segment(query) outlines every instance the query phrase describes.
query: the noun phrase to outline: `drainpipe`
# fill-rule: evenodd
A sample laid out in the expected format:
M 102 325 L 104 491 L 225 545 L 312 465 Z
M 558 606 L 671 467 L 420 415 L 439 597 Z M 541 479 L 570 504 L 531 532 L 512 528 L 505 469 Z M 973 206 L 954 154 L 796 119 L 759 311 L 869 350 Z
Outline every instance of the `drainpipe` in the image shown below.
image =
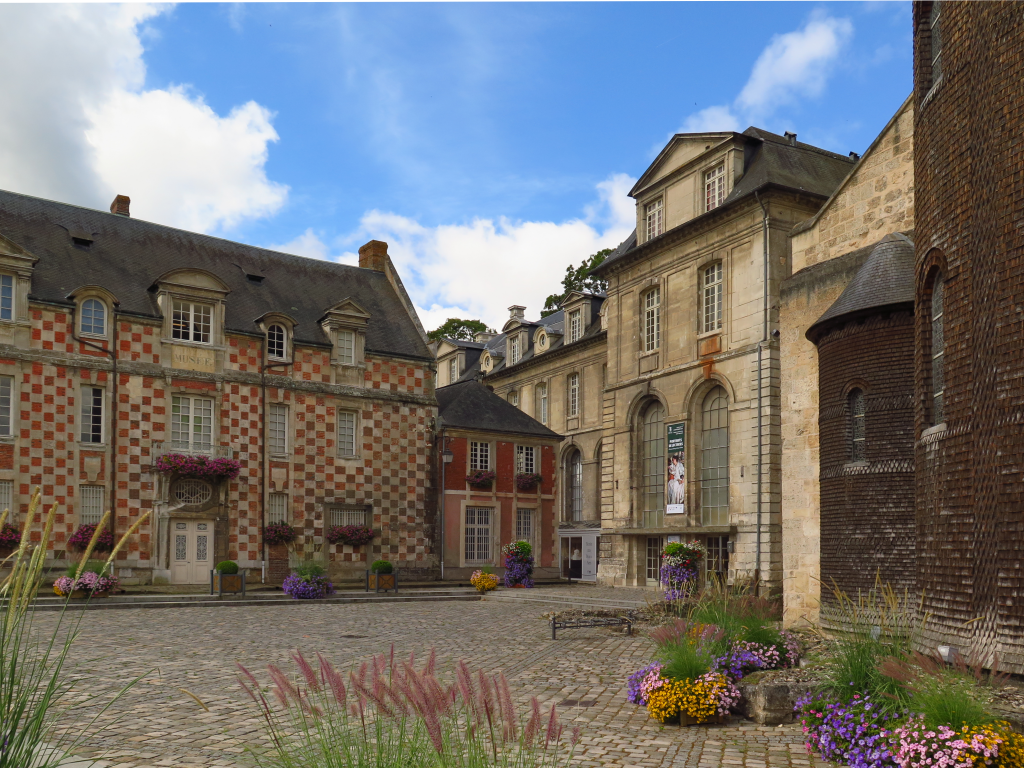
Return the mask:
M 75 341 L 104 353 L 110 357 L 112 362 L 112 379 L 110 417 L 110 445 L 111 449 L 110 472 L 110 528 L 113 539 L 117 539 L 116 531 L 117 465 L 117 457 L 118 437 L 117 422 L 119 387 L 117 347 L 118 337 L 118 326 L 116 321 L 115 304 L 111 305 L 110 318 L 112 329 L 112 349 L 100 345 L 85 339 L 80 338 L 77 333 L 77 304 L 71 308 L 71 335 Z
M 442 583 L 444 580 L 444 548 L 446 535 L 445 522 L 446 490 L 445 478 L 447 465 L 445 461 L 444 453 L 447 449 L 446 427 L 441 431 L 441 450 L 438 455 L 441 461 L 441 484 L 440 493 L 441 497 L 440 516 L 440 570 Z
M 757 388 L 757 443 L 758 453 L 757 460 L 756 547 L 755 582 L 760 590 L 762 547 L 762 486 L 763 464 L 763 408 L 762 363 L 763 349 L 768 340 L 768 318 L 769 244 L 768 229 L 769 217 L 767 209 L 755 190 L 755 198 L 763 212 L 763 289 L 762 338 L 757 345 L 757 371 L 758 375 Z
M 269 359 L 268 338 L 265 333 L 263 348 L 263 363 L 261 367 L 261 406 L 260 410 L 261 428 L 260 455 L 260 469 L 262 477 L 261 488 L 261 510 L 260 549 L 262 554 L 261 575 L 261 583 L 266 583 L 268 554 L 268 549 L 263 537 L 265 528 L 267 523 L 266 516 L 269 476 L 267 469 L 266 451 L 268 423 L 266 417 L 267 406 L 266 399 L 266 371 L 272 368 L 290 366 L 294 365 L 295 345 L 293 334 L 291 339 L 292 347 L 292 355 L 289 361 L 274 363 L 265 362 Z

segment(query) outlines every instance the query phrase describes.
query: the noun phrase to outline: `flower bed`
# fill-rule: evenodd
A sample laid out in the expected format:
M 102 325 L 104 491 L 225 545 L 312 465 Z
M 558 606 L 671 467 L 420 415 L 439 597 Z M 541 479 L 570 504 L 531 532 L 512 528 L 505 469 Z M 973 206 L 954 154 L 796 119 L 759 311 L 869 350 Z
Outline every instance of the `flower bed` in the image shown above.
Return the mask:
M 264 526 L 263 537 L 264 542 L 268 545 L 285 544 L 289 543 L 295 540 L 296 534 L 293 528 L 285 523 L 272 523 Z
M 95 534 L 97 527 L 95 524 L 81 524 L 68 540 L 66 545 L 70 548 L 82 551 L 86 549 Z M 113 535 L 109 529 L 104 529 L 100 533 L 94 546 L 94 551 L 99 552 L 108 552 L 112 550 L 114 543 Z
M 487 573 L 481 570 L 477 570 L 473 572 L 470 581 L 472 586 L 476 588 L 478 592 L 485 593 L 493 590 L 497 588 L 499 581 L 498 577 L 492 573 Z
M 194 455 L 175 453 L 169 453 L 158 457 L 153 466 L 154 470 L 162 474 L 203 479 L 212 481 L 237 478 L 241 470 L 241 463 L 233 459 L 225 458 L 213 458 L 203 455 Z
M 504 546 L 502 550 L 504 557 L 505 574 L 504 583 L 507 588 L 519 587 L 532 588 L 534 584 L 532 577 L 534 562 L 532 555 L 532 547 L 527 541 L 516 541 Z
M 376 537 L 376 532 L 372 529 L 366 526 L 352 525 L 346 526 L 333 526 L 327 529 L 325 537 L 329 543 L 354 546 L 361 546 L 369 543 Z

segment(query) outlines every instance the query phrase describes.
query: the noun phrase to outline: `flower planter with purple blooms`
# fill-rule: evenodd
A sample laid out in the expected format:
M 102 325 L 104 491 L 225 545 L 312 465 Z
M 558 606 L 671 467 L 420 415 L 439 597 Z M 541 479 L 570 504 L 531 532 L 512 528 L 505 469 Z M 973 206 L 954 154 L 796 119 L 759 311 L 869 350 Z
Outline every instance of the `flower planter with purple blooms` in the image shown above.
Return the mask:
M 468 484 L 474 487 L 483 489 L 491 487 L 496 478 L 496 472 L 488 470 L 480 470 L 466 476 L 466 480 Z
M 237 478 L 241 470 L 241 463 L 233 459 L 225 458 L 213 458 L 203 455 L 194 455 L 174 453 L 169 453 L 158 457 L 153 466 L 154 470 L 165 475 L 177 475 L 185 477 L 216 481 L 223 479 L 231 480 Z
M 531 588 L 535 585 L 532 578 L 534 563 L 532 555 L 532 547 L 527 541 L 516 541 L 504 546 L 502 550 L 504 557 L 505 574 L 504 581 L 506 588 L 520 587 Z
M 20 544 L 21 536 L 20 531 L 10 523 L 4 522 L 0 529 L 0 550 L 10 549 L 14 549 Z
M 97 526 L 94 524 L 83 524 L 78 527 L 73 535 L 68 539 L 67 544 L 68 547 L 76 550 L 83 551 L 87 548 L 95 533 Z M 114 539 L 110 529 L 105 529 L 99 534 L 93 551 L 100 552 L 108 552 L 112 550 L 114 545 Z
M 706 547 L 699 541 L 675 542 L 666 544 L 662 557 L 661 570 L 661 582 L 665 589 L 665 600 L 671 602 L 688 596 L 694 589 L 698 582 L 700 561 L 706 556 Z
M 118 585 L 117 577 L 110 576 L 101 576 L 91 571 L 83 571 L 77 580 L 70 576 L 59 577 L 54 583 L 53 588 L 55 593 L 59 596 L 68 596 L 76 598 L 82 597 L 105 596 Z
M 299 565 L 294 572 L 284 579 L 282 590 L 294 599 L 320 599 L 334 593 L 334 587 L 327 577 L 325 568 L 317 563 L 307 562 Z
M 329 543 L 339 545 L 347 545 L 355 547 L 369 544 L 376 537 L 376 532 L 367 526 L 351 525 L 345 526 L 333 526 L 327 529 L 325 537 Z
M 295 540 L 296 534 L 292 526 L 285 523 L 272 523 L 264 526 L 263 539 L 265 544 L 269 545 L 286 544 Z
M 520 473 L 516 475 L 516 485 L 519 491 L 530 491 L 535 489 L 543 483 L 543 476 L 536 473 Z

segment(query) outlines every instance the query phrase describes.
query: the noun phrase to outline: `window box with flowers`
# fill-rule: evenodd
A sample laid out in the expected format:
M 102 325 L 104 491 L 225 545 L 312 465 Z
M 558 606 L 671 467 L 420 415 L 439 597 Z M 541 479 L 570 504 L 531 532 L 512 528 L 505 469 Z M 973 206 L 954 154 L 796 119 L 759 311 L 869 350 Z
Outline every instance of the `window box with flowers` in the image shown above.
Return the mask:
M 474 488 L 489 489 L 492 485 L 496 478 L 496 472 L 489 470 L 480 470 L 466 476 L 467 483 Z
M 5 521 L 0 527 L 0 555 L 6 555 L 13 551 L 20 543 L 21 537 L 21 533 L 15 526 Z
M 85 551 L 96 533 L 97 524 L 82 524 L 76 530 L 72 536 L 67 540 L 67 546 L 72 549 L 79 551 Z M 101 552 L 108 552 L 112 550 L 114 545 L 114 540 L 113 535 L 109 529 L 105 529 L 99 533 L 92 551 Z
M 264 543 L 271 546 L 276 545 L 287 544 L 295 540 L 297 536 L 293 527 L 285 523 L 270 523 L 264 527 L 263 534 Z
M 326 530 L 325 537 L 329 543 L 337 545 L 346 545 L 356 547 L 362 546 L 371 543 L 377 534 L 373 529 L 366 526 L 354 525 L 347 525 L 343 526 L 332 526 Z
M 175 475 L 182 477 L 201 479 L 213 482 L 224 479 L 231 480 L 237 478 L 241 471 L 241 462 L 228 458 L 214 458 L 203 455 L 195 455 L 175 453 L 169 453 L 158 457 L 153 466 L 155 471 L 168 476 Z
M 65 576 L 59 577 L 53 584 L 54 593 L 59 596 L 80 599 L 95 597 L 106 597 L 118 586 L 118 579 L 112 575 L 106 575 L 109 564 L 102 561 L 90 560 L 82 566 L 75 564 L 69 565 Z
M 524 491 L 530 491 L 535 489 L 543 483 L 543 476 L 537 473 L 520 473 L 516 475 L 516 485 L 519 490 Z

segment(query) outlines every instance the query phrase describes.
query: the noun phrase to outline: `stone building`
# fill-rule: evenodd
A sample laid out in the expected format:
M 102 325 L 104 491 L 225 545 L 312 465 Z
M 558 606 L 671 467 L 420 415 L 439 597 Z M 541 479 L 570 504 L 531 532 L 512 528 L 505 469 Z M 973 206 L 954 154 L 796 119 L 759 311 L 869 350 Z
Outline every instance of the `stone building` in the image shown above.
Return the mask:
M 604 389 L 602 454 L 602 520 L 599 582 L 618 585 L 653 585 L 659 581 L 661 547 L 671 537 L 699 538 L 708 544 L 708 569 L 733 579 L 758 579 L 772 589 L 782 586 L 778 308 L 780 283 L 791 271 L 789 234 L 794 225 L 815 214 L 851 170 L 855 160 L 799 142 L 793 133 L 783 137 L 753 127 L 742 133 L 676 134 L 629 193 L 637 202 L 637 232 L 594 271 L 609 282 L 602 313 L 607 334 L 607 370 Z
M 429 430 L 436 415 L 432 356 L 418 318 L 381 241 L 361 247 L 359 267 L 297 257 L 130 218 L 128 197 L 118 196 L 108 213 L 0 191 L 0 507 L 10 507 L 20 523 L 33 487 L 42 486 L 44 504 L 59 504 L 52 556 L 59 565 L 66 541 L 80 524 L 97 522 L 109 508 L 115 535 L 123 533 L 147 511 L 152 514 L 117 560 L 123 579 L 203 584 L 216 561 L 233 558 L 244 568 L 259 569 L 267 563 L 261 531 L 267 522 L 287 522 L 298 528 L 300 556 L 326 556 L 335 575 L 360 572 L 369 558 L 385 557 L 401 568 L 427 575 L 437 567 L 430 540 L 433 517 Z M 241 468 L 238 478 L 213 481 L 155 472 L 154 461 L 170 453 L 237 459 Z M 360 549 L 324 543 L 325 526 L 363 522 L 381 531 L 374 543 Z M 39 518 L 27 524 L 37 538 Z

